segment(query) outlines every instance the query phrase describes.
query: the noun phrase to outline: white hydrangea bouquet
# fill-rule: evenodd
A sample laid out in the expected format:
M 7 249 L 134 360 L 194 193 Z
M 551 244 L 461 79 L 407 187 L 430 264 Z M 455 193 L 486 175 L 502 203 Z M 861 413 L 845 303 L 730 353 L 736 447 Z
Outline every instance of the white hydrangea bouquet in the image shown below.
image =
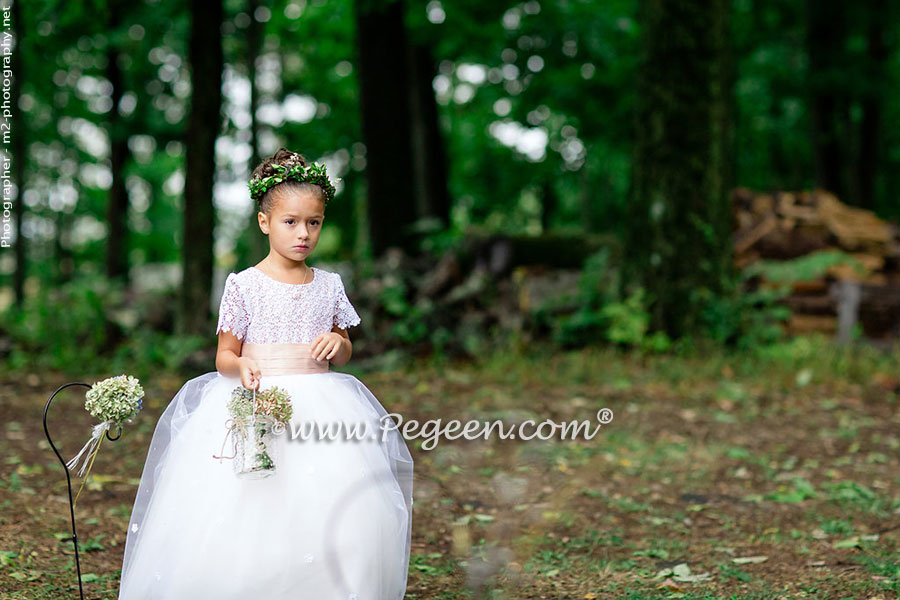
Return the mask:
M 234 471 L 238 477 L 253 479 L 267 477 L 274 474 L 280 449 L 272 435 L 283 433 L 293 414 L 290 395 L 286 391 L 274 386 L 257 393 L 255 387 L 252 391 L 238 385 L 232 392 L 232 397 L 227 406 L 230 418 L 225 427 L 232 433 L 234 441 L 234 455 L 230 457 L 213 456 L 218 459 L 227 458 L 234 459 Z
M 137 378 L 123 374 L 97 382 L 85 394 L 85 409 L 93 416 L 102 421 L 94 426 L 90 438 L 76 456 L 66 463 L 67 469 L 74 470 L 77 466 L 80 459 L 84 458 L 78 476 L 86 479 L 106 432 L 114 425 L 120 429 L 123 423 L 130 423 L 141 409 L 144 391 Z

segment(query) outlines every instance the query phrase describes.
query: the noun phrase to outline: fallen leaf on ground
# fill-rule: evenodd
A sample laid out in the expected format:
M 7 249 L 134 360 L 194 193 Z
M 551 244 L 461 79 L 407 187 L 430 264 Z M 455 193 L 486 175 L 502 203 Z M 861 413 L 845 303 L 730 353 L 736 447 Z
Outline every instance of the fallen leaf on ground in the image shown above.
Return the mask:
M 733 564 L 741 564 L 760 563 L 764 562 L 768 560 L 768 556 L 751 556 L 747 557 L 737 557 L 732 559 Z

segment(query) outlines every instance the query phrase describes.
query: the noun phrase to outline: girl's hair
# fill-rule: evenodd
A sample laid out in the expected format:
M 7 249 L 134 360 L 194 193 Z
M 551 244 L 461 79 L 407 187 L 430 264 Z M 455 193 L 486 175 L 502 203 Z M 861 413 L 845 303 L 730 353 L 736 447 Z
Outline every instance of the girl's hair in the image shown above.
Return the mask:
M 328 202 L 324 191 L 319 185 L 305 181 L 288 178 L 281 182 L 271 186 L 257 201 L 258 211 L 270 214 L 279 193 L 292 191 L 312 193 L 324 203 Z M 275 154 L 263 160 L 253 171 L 250 179 L 269 177 L 277 173 L 272 165 L 281 165 L 289 167 L 298 163 L 305 167 L 309 164 L 305 157 L 282 146 Z

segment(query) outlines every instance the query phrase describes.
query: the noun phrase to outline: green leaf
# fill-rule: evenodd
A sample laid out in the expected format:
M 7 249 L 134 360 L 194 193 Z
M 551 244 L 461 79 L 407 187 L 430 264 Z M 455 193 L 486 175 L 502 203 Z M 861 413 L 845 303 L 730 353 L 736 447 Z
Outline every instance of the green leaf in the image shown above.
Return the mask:
M 832 546 L 836 549 L 850 549 L 862 546 L 861 545 L 859 537 L 853 537 L 842 540 L 832 543 Z

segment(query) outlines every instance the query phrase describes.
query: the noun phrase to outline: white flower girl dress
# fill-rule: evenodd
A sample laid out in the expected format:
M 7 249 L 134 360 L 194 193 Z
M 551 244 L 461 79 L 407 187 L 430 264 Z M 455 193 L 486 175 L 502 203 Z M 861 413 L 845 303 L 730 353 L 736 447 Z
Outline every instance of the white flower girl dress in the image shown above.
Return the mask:
M 291 284 L 273 279 L 254 266 L 228 276 L 221 302 L 217 331 L 231 331 L 243 341 L 241 355 L 254 357 L 261 370 L 261 390 L 275 385 L 289 393 L 294 411 L 288 429 L 276 438 L 276 474 L 262 479 L 241 479 L 235 473 L 231 462 L 220 458 L 227 430 L 227 404 L 241 379 L 210 372 L 187 381 L 161 415 L 152 438 L 127 533 L 118 600 L 401 600 L 405 594 L 411 540 L 413 461 L 402 436 L 376 397 L 353 375 L 329 371 L 329 361 L 310 358 L 311 343 L 319 333 L 357 325 L 361 320 L 346 296 L 340 275 L 313 267 L 314 279 L 306 284 Z M 331 427 L 330 434 L 316 436 L 315 431 Z M 357 437 L 367 427 L 372 436 Z M 337 423 L 345 427 L 335 436 Z M 230 455 L 230 440 L 223 454 Z

